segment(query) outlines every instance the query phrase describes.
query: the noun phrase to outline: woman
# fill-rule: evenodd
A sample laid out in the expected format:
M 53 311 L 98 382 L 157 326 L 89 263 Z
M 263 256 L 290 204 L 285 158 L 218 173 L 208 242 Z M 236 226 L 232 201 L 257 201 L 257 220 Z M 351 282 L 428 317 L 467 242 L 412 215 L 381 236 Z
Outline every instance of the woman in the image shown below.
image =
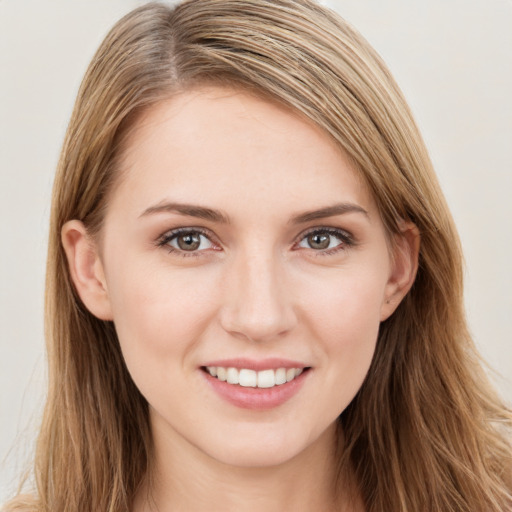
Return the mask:
M 504 511 L 512 508 L 511 416 L 488 385 L 467 330 L 463 313 L 461 255 L 456 232 L 416 126 L 400 92 L 381 60 L 363 39 L 333 13 L 307 0 L 193 0 L 171 7 L 151 3 L 124 17 L 111 31 L 93 59 L 80 90 L 63 149 L 54 188 L 47 281 L 47 315 L 50 387 L 36 458 L 37 493 L 30 499 L 20 495 L 6 510 L 197 510 L 266 509 L 373 511 Z

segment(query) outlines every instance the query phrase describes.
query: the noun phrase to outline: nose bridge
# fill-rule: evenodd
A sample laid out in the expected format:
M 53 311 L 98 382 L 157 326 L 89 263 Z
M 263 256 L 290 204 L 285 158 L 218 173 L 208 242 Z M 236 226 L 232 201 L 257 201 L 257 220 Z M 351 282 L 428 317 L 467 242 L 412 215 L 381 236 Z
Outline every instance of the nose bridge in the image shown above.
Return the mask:
M 225 304 L 222 319 L 224 329 L 233 334 L 255 341 L 264 341 L 282 335 L 292 328 L 296 320 L 291 299 L 291 294 L 286 285 L 286 277 L 282 263 L 270 248 L 262 250 L 261 246 L 256 249 L 243 251 L 235 257 L 228 271 Z

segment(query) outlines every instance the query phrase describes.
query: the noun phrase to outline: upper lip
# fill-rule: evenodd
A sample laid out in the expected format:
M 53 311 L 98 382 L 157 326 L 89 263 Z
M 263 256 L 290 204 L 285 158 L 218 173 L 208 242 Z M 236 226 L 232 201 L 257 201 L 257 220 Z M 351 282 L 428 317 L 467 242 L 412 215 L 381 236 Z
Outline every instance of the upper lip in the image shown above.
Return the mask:
M 222 367 L 227 368 L 231 367 L 239 369 L 249 369 L 257 371 L 282 368 L 288 369 L 289 368 L 305 368 L 310 367 L 302 362 L 287 359 L 277 358 L 268 358 L 256 360 L 255 359 L 239 358 L 234 358 L 230 359 L 226 359 L 210 361 L 201 366 L 208 367 Z

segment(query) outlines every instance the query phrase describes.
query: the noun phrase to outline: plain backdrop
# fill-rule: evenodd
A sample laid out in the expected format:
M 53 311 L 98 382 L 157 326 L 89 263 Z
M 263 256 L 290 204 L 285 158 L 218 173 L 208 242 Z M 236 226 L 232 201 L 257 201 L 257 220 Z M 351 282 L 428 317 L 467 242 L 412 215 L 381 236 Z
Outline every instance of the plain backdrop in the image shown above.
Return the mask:
M 384 57 L 409 101 L 425 139 L 461 235 L 466 258 L 466 300 L 469 324 L 483 356 L 499 374 L 492 377 L 505 399 L 512 400 L 512 0 L 332 0 L 326 2 L 359 29 Z M 10 492 L 30 456 L 45 394 L 45 363 L 43 329 L 44 270 L 51 187 L 58 155 L 79 83 L 91 56 L 113 23 L 123 14 L 144 2 L 134 0 L 0 0 L 0 476 L 0 503 Z

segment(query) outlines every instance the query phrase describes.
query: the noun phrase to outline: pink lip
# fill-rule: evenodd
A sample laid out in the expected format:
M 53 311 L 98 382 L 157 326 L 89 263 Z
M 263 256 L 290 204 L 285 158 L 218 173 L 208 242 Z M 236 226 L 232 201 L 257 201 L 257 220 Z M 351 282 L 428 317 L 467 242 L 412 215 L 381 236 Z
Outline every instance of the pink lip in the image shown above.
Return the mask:
M 305 368 L 308 366 L 302 362 L 294 361 L 286 359 L 274 358 L 268 358 L 260 360 L 254 360 L 242 358 L 218 360 L 208 362 L 203 365 L 205 367 L 209 366 L 222 367 L 226 368 L 231 367 L 239 369 L 243 368 L 258 371 L 269 369 L 274 369 L 283 368 L 287 369 L 292 368 Z
M 230 384 L 213 377 L 206 371 L 200 370 L 209 385 L 222 399 L 239 408 L 257 410 L 268 410 L 282 405 L 298 393 L 310 373 L 310 370 L 305 371 L 300 375 L 289 382 L 269 388 L 253 388 Z M 251 369 L 246 366 L 241 367 Z M 216 366 L 213 364 L 207 366 Z M 232 364 L 231 367 L 237 367 Z M 267 365 L 264 369 L 269 367 Z M 219 364 L 218 366 L 224 366 Z M 295 367 L 301 367 L 300 365 Z

